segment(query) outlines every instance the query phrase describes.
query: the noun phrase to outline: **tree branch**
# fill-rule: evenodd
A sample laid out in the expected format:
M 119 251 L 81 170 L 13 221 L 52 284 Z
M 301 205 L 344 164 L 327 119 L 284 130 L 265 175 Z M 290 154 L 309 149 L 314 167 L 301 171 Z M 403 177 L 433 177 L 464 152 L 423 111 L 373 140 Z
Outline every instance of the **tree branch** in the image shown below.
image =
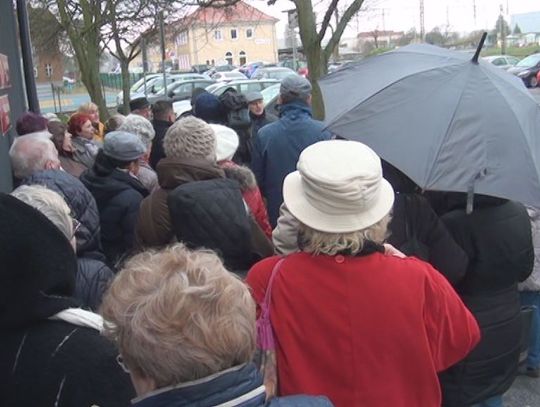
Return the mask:
M 340 39 L 346 27 L 352 18 L 360 9 L 363 4 L 364 0 L 354 0 L 347 9 L 342 16 L 330 40 L 324 49 L 323 52 L 325 60 L 328 60 L 335 47 L 339 44 Z
M 332 15 L 337 7 L 339 0 L 332 0 L 330 5 L 329 5 L 324 17 L 322 23 L 318 37 L 320 43 L 323 39 L 325 35 L 331 19 Z

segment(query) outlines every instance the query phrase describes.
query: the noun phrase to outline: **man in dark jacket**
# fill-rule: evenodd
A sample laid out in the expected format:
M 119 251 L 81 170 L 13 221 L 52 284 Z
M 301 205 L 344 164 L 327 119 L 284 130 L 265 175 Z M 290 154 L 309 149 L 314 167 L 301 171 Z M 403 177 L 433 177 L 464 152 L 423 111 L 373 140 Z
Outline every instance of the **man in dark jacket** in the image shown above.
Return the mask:
M 447 197 L 447 213 L 441 217 L 456 241 L 465 251 L 470 261 L 464 277 L 455 286 L 457 292 L 478 321 L 482 335 L 481 343 L 463 361 L 441 374 L 440 379 L 443 392 L 443 407 L 460 407 L 480 403 L 479 405 L 503 405 L 500 397 L 511 385 L 517 373 L 521 341 L 520 297 L 517 288 L 517 283 L 526 279 L 533 270 L 534 254 L 529 217 L 525 207 L 519 203 L 482 195 L 474 195 L 474 211 L 467 215 L 465 208 L 467 199 L 465 194 L 453 193 Z
M 163 140 L 168 129 L 172 125 L 176 119 L 173 107 L 172 102 L 168 101 L 157 101 L 152 107 L 153 118 L 152 122 L 155 132 L 155 136 L 152 142 L 152 147 L 149 160 L 151 167 L 155 169 L 159 160 L 165 157 L 165 154 L 163 150 Z
M 280 88 L 279 104 L 281 105 L 279 120 L 262 128 L 254 138 L 251 165 L 262 193 L 267 201 L 269 218 L 272 228 L 276 226 L 280 206 L 283 201 L 282 188 L 285 177 L 290 173 L 296 170 L 296 165 L 300 154 L 306 147 L 319 141 L 330 139 L 330 133 L 323 130 L 323 123 L 312 119 L 311 105 L 311 85 L 307 79 L 295 74 L 283 79 Z
M 141 202 L 148 192 L 136 176 L 139 168 L 138 160 L 146 153 L 146 147 L 139 137 L 133 134 L 119 131 L 108 133 L 105 139 L 103 149 L 99 151 L 95 164 L 92 169 L 87 171 L 81 175 L 81 180 L 95 198 L 100 215 L 102 244 L 104 252 L 110 264 L 115 264 L 133 249 L 134 241 L 135 226 Z
M 246 93 L 246 98 L 248 105 L 250 116 L 252 122 L 251 131 L 251 135 L 253 139 L 256 136 L 259 130 L 266 125 L 273 122 L 277 121 L 278 119 L 276 116 L 266 111 L 264 104 L 263 95 L 257 91 Z

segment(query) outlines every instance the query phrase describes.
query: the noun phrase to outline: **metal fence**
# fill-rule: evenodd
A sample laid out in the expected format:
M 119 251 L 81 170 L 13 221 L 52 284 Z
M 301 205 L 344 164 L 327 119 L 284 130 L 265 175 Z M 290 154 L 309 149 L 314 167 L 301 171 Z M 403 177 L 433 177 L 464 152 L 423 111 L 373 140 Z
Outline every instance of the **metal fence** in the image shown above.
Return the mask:
M 103 88 L 108 88 L 121 90 L 123 86 L 123 81 L 121 73 L 100 73 L 100 77 Z M 141 73 L 129 73 L 130 86 L 140 79 L 144 75 Z

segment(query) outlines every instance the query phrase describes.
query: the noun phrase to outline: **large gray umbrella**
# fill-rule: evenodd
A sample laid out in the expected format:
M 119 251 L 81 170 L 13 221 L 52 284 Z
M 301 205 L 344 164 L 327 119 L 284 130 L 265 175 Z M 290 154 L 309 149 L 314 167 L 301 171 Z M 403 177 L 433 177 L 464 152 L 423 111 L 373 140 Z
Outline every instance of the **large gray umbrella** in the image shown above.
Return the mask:
M 372 148 L 382 157 L 405 173 L 424 189 L 481 193 L 515 200 L 540 207 L 540 109 L 519 78 L 482 61 L 477 62 L 465 53 L 451 51 L 428 45 L 412 45 L 365 60 L 328 76 L 320 81 L 326 110 L 326 126 L 336 134 L 349 139 L 361 141 Z

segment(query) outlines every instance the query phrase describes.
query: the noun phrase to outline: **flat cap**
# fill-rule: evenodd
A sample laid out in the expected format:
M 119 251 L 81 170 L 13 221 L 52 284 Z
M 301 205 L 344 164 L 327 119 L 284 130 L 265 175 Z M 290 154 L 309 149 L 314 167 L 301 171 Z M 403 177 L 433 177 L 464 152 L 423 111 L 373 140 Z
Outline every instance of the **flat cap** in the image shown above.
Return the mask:
M 129 102 L 130 107 L 131 112 L 132 111 L 145 108 L 150 106 L 150 103 L 146 97 L 141 97 L 133 99 Z
M 311 95 L 312 87 L 309 81 L 303 77 L 299 75 L 295 74 L 291 74 L 283 79 L 280 86 L 280 95 L 287 96 L 290 98 L 297 98 L 304 99 Z
M 245 95 L 247 103 L 250 103 L 258 100 L 262 100 L 263 98 L 263 96 L 261 92 L 257 91 L 251 91 L 253 92 L 249 92 Z
M 146 152 L 146 148 L 139 136 L 123 131 L 114 131 L 107 134 L 105 137 L 103 145 L 103 153 L 109 157 L 121 161 L 134 161 L 143 156 Z

